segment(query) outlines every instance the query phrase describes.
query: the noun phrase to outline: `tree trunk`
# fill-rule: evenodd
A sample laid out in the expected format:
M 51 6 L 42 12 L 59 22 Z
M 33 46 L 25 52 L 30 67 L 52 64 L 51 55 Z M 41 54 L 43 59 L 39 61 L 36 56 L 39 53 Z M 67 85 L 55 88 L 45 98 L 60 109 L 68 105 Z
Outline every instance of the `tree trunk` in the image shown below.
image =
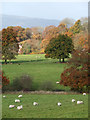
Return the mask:
M 90 86 L 86 85 L 86 92 L 90 93 L 89 92 L 89 87 Z
M 64 63 L 64 59 L 63 57 L 63 61 Z
M 5 64 L 7 64 L 7 59 L 5 59 Z

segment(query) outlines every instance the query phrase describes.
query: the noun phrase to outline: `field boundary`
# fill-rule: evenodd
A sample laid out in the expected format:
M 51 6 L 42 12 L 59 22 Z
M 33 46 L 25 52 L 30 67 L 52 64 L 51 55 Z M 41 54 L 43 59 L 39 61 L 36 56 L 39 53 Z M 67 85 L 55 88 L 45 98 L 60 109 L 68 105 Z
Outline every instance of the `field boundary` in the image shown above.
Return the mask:
M 81 94 L 83 93 L 74 92 L 68 91 L 70 92 L 60 91 L 9 91 L 2 94 Z

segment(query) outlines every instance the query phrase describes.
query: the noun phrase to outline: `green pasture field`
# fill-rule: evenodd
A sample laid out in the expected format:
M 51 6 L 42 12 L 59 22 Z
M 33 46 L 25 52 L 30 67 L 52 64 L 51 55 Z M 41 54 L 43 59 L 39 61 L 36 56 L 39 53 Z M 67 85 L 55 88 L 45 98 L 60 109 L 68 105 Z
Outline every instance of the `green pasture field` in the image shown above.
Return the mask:
M 33 80 L 33 88 L 36 88 L 38 85 L 38 90 L 41 89 L 40 87 L 44 82 L 51 81 L 53 85 L 53 90 L 59 89 L 60 90 L 69 90 L 69 87 L 65 87 L 55 83 L 57 82 L 55 81 L 60 81 L 60 75 L 64 70 L 65 66 L 66 68 L 66 63 L 60 63 L 59 64 L 58 59 L 46 59 L 44 54 L 35 54 L 33 55 L 19 55 L 18 54 L 17 59 L 13 60 L 9 63 L 8 64 L 4 64 L 2 65 L 2 69 L 5 73 L 6 75 L 10 80 L 12 82 L 14 78 L 18 77 L 24 74 L 27 74 L 31 76 Z
M 2 98 L 2 117 L 5 118 L 88 118 L 88 95 L 84 96 L 81 94 L 77 94 L 72 95 L 68 94 L 69 95 L 61 94 L 51 94 L 47 95 L 43 94 L 32 94 L 28 93 L 24 94 L 23 92 L 23 97 L 19 99 L 22 101 L 19 103 L 15 103 L 14 100 L 17 99 L 19 94 L 11 94 L 7 93 L 9 94 L 2 94 L 7 96 L 5 97 L 7 98 Z M 76 104 L 77 99 L 78 100 L 83 100 L 84 102 L 84 104 Z M 23 105 L 23 109 L 21 110 L 17 110 L 17 106 L 19 105 Z M 37 106 L 33 106 L 33 102 L 37 101 L 39 105 Z M 14 104 L 15 106 L 15 108 L 9 109 L 9 105 L 11 105 Z M 70 101 L 74 98 L 76 100 L 75 103 L 73 103 Z M 57 106 L 57 103 L 60 102 L 63 104 L 61 106 Z

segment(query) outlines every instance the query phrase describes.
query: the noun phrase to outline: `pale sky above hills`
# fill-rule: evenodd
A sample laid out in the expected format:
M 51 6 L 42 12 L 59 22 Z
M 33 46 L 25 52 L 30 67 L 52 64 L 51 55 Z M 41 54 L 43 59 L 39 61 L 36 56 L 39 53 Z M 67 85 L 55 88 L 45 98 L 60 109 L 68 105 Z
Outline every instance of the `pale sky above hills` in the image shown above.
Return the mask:
M 87 0 L 85 1 L 87 2 L 3 2 L 2 5 L 2 10 L 1 14 L 11 15 L 24 16 L 30 17 L 33 18 L 39 18 L 52 19 L 56 19 L 61 20 L 67 17 L 72 18 L 76 20 L 82 17 L 88 17 L 88 4 Z

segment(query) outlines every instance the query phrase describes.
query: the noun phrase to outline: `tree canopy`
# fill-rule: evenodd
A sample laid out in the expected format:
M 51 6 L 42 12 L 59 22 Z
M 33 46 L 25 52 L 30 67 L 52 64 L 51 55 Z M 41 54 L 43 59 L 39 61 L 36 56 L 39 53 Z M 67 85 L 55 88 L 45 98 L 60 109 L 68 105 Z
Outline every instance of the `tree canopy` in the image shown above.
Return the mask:
M 19 48 L 17 38 L 16 40 L 17 35 L 15 31 L 11 28 L 8 27 L 8 28 L 2 30 L 2 39 L 1 37 L 2 41 L 2 57 L 5 61 L 6 64 L 8 59 L 9 60 L 10 60 L 15 58 L 15 54 L 16 56 L 18 54 L 18 50 Z
M 48 57 L 52 58 L 56 58 L 59 59 L 60 62 L 62 58 L 64 63 L 64 59 L 69 57 L 69 53 L 71 53 L 72 52 L 74 47 L 72 41 L 72 39 L 66 35 L 61 35 L 61 34 L 56 38 L 52 38 L 47 46 L 45 50 L 46 55 L 44 56 L 48 58 Z

